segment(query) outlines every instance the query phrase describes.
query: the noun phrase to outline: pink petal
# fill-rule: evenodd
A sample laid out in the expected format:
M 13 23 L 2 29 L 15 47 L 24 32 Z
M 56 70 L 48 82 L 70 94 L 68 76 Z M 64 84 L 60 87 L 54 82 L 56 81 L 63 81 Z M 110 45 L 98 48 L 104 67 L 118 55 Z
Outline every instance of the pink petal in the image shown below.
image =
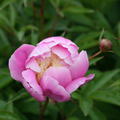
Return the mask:
M 67 101 L 70 99 L 70 94 L 60 85 L 59 85 L 58 81 L 53 78 L 49 76 L 44 76 L 42 80 L 41 79 L 41 84 L 44 90 L 46 96 L 50 97 L 51 98 L 56 101 L 60 102 Z
M 68 85 L 66 88 L 66 90 L 70 93 L 74 92 L 76 90 L 82 85 L 89 81 L 90 79 L 91 81 L 94 77 L 94 74 L 90 74 L 90 75 L 86 77 L 82 77 L 74 80 L 69 84 Z
M 22 82 L 23 85 L 26 89 L 33 97 L 39 101 L 44 101 L 45 99 L 44 95 L 43 97 L 43 93 L 42 89 L 38 83 L 36 79 L 36 76 L 34 72 L 30 70 L 26 70 L 22 72 L 22 73 L 24 80 Z
M 72 45 L 71 44 L 68 48 L 68 50 L 71 54 L 71 57 L 74 57 L 78 55 L 78 48 L 76 46 Z
M 38 45 L 38 46 L 42 45 L 40 46 L 46 46 L 50 48 L 50 50 L 51 48 L 53 53 L 54 53 L 62 59 L 64 59 L 64 62 L 68 64 L 69 65 L 73 64 L 72 63 L 72 58 L 76 56 L 78 56 L 78 47 L 70 40 L 63 37 L 51 37 L 47 38 L 40 42 Z
M 66 49 L 68 48 L 65 48 L 59 45 L 57 45 L 52 48 L 52 52 L 58 56 L 62 59 L 67 58 L 69 55 L 70 57 L 70 54 L 68 50 Z
M 83 77 L 87 71 L 89 66 L 89 62 L 88 57 L 86 51 L 81 51 L 78 57 L 75 59 L 74 64 L 73 63 L 70 67 L 70 69 L 72 76 L 73 79 L 76 79 L 80 77 Z
M 68 67 L 69 66 L 73 64 L 73 58 L 72 60 L 71 56 L 68 57 L 63 60 L 67 65 L 68 63 Z
M 25 44 L 23 45 L 16 50 L 10 58 L 9 61 L 9 65 L 10 73 L 13 78 L 18 81 L 22 81 L 23 77 L 22 77 L 21 73 L 25 68 L 25 62 L 28 56 L 32 51 L 35 47 L 31 45 Z
M 26 64 L 26 68 L 28 68 L 36 72 L 41 72 L 40 66 L 39 66 L 37 62 L 34 58 L 32 59 Z
M 39 45 L 43 43 L 48 43 L 53 42 L 59 44 L 64 44 L 71 45 L 69 44 L 76 46 L 77 47 L 72 41 L 63 37 L 59 36 L 54 36 L 56 37 L 49 37 L 45 39 L 39 43 L 37 44 Z
M 50 48 L 52 48 L 54 46 L 58 45 L 58 43 L 53 41 L 47 42 L 45 40 L 41 41 L 38 45 L 38 46 L 41 45 L 46 45 Z
M 37 46 L 32 52 L 29 57 L 29 58 L 38 56 L 43 55 L 50 52 L 50 50 L 48 46 L 44 44 Z
M 47 70 L 44 74 L 44 75 L 49 76 L 55 79 L 59 82 L 60 85 L 65 87 L 68 83 L 72 81 L 71 74 L 69 70 L 70 69 L 68 69 L 65 67 L 51 67 L 47 69 Z
M 46 45 L 50 47 L 48 48 L 51 48 L 57 45 L 63 46 L 62 47 L 67 49 L 71 55 L 71 57 L 73 57 L 77 55 L 78 55 L 78 48 L 76 44 L 75 44 L 70 40 L 63 37 L 62 37 L 56 36 L 58 37 L 50 37 L 45 39 L 38 44 L 39 45 L 47 44 Z

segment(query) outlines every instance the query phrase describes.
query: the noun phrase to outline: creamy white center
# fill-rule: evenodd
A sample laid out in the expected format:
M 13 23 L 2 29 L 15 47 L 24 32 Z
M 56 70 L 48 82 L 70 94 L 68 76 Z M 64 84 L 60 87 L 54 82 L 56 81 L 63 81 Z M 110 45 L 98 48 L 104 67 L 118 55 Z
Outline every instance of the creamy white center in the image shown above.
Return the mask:
M 58 67 L 63 65 L 62 61 L 57 55 L 53 54 L 49 57 L 44 59 L 45 60 L 36 59 L 36 60 L 40 67 L 41 71 L 42 72 L 37 73 L 37 80 L 41 80 L 40 79 L 43 75 L 46 70 L 50 67 L 54 66 Z

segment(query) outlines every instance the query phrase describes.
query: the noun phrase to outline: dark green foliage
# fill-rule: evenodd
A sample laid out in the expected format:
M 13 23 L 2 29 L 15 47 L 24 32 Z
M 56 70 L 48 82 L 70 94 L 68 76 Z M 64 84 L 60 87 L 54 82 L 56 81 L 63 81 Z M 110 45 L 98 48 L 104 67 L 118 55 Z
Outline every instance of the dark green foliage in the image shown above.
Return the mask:
M 26 43 L 34 45 L 39 42 L 44 38 L 51 36 L 63 36 L 69 38 L 79 46 L 81 50 L 85 48 L 90 56 L 99 50 L 99 39 L 104 38 L 111 40 L 113 45 L 113 49 L 112 52 L 104 53 L 100 55 L 94 59 L 90 61 L 90 66 L 89 73 L 95 73 L 96 75 L 94 80 L 88 83 L 82 87 L 72 94 L 72 101 L 57 104 L 52 102 L 49 104 L 45 114 L 45 119 L 48 120 L 113 120 L 119 120 L 120 108 L 120 12 L 120 0 L 0 0 L 0 120 L 39 120 L 40 108 L 39 103 L 30 96 L 25 90 L 20 83 L 18 83 L 11 78 L 9 73 L 8 66 L 8 60 L 14 50 L 22 44 Z M 42 9 L 45 12 L 41 13 Z

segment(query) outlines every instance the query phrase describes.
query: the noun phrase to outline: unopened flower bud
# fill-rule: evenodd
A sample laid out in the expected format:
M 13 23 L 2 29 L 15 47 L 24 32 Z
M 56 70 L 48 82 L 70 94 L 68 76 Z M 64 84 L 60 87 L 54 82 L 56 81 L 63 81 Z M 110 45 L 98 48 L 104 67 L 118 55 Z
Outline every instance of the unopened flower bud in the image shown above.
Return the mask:
M 100 42 L 100 49 L 102 52 L 106 52 L 111 50 L 112 48 L 112 42 L 110 40 L 106 39 L 102 39 Z

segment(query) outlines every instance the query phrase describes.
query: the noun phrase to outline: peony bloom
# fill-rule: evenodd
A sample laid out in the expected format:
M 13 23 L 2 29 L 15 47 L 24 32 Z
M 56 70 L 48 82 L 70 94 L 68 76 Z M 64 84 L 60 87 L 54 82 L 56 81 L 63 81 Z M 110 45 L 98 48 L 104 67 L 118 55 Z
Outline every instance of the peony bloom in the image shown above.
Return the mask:
M 68 101 L 70 98 L 70 94 L 80 87 L 80 86 L 84 84 L 90 80 L 93 79 L 94 75 L 95 74 L 91 74 L 85 77 L 85 75 L 87 71 L 89 66 L 89 62 L 88 57 L 86 51 L 82 51 L 78 54 L 78 48 L 74 43 L 67 39 L 62 37 L 50 37 L 46 39 L 45 39 L 39 43 L 36 46 L 25 44 L 18 48 L 13 54 L 9 60 L 9 67 L 11 75 L 14 79 L 22 83 L 23 85 L 26 89 L 33 97 L 39 101 L 43 101 L 48 97 L 54 100 L 59 102 Z

